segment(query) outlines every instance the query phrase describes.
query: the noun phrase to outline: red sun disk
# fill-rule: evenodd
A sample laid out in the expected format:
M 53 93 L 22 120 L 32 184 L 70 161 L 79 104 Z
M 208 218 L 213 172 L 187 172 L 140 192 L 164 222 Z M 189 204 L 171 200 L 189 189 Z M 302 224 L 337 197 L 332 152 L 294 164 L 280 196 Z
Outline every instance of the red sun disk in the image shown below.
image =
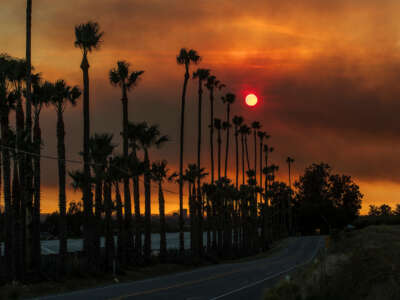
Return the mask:
M 248 106 L 253 107 L 258 103 L 258 99 L 256 95 L 252 93 L 251 93 L 246 96 L 245 101 Z

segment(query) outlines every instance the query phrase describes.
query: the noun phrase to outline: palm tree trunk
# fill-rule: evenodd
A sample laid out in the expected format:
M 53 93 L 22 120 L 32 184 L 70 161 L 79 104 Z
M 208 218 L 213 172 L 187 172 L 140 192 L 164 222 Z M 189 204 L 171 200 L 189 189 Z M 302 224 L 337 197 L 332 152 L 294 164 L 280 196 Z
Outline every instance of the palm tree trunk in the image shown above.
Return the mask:
M 221 135 L 221 129 L 217 129 L 217 133 L 218 135 L 217 139 L 218 147 L 218 180 L 222 179 L 221 178 L 221 146 L 222 142 Z
M 242 183 L 244 186 L 245 182 L 245 151 L 244 140 L 244 136 L 245 135 L 241 134 L 241 138 L 242 154 Z
M 22 100 L 20 96 L 17 100 L 16 108 L 15 113 L 16 111 L 16 146 L 14 160 L 15 167 L 18 168 L 18 172 L 13 174 L 18 174 L 19 177 L 17 181 L 18 187 L 18 191 L 15 193 L 19 196 L 14 196 L 15 201 L 19 202 L 17 211 L 15 211 L 15 214 L 20 216 L 18 220 L 18 236 L 20 245 L 19 250 L 21 253 L 18 259 L 19 264 L 18 267 L 18 274 L 25 274 L 27 258 L 31 255 L 27 255 L 31 249 L 27 239 L 29 236 L 29 229 L 27 219 L 30 214 L 28 212 L 28 198 L 29 200 L 28 189 L 29 179 L 28 173 L 30 172 L 29 165 L 30 156 L 22 154 L 20 150 L 24 148 L 25 144 L 24 137 L 24 114 L 22 106 Z M 13 186 L 13 195 L 15 190 Z
M 202 127 L 202 92 L 203 94 L 202 87 L 202 81 L 199 77 L 199 83 L 198 92 L 199 96 L 198 107 L 198 134 L 197 157 L 197 165 L 199 172 L 201 168 L 201 149 Z M 202 227 L 200 223 L 201 221 L 201 212 L 202 214 L 201 205 L 202 201 L 201 188 L 201 175 L 197 176 L 197 191 L 196 196 L 197 194 L 196 204 L 198 219 L 199 224 L 198 228 L 197 237 L 199 240 L 199 252 L 202 251 L 203 242 L 203 238 Z
M 134 175 L 133 180 L 134 204 L 135 206 L 135 249 L 137 257 L 142 255 L 142 222 L 140 208 L 140 196 L 139 177 Z
M 182 254 L 184 250 L 184 230 L 183 207 L 183 163 L 184 141 L 184 128 L 185 106 L 185 100 L 187 85 L 189 78 L 189 73 L 188 66 L 186 63 L 185 67 L 186 69 L 182 94 L 181 110 L 180 139 L 180 150 L 179 173 L 179 206 L 180 210 L 179 223 L 180 230 L 179 239 L 179 247 Z
M 32 238 L 30 230 L 31 227 L 32 217 L 33 189 L 33 172 L 32 157 L 27 154 L 24 174 L 26 182 L 19 181 L 23 187 L 22 198 L 23 196 L 23 211 L 24 241 L 27 245 L 23 245 L 25 249 L 32 249 Z M 31 89 L 31 39 L 32 17 L 32 0 L 27 0 L 26 13 L 26 61 L 27 65 L 26 88 L 26 128 L 27 138 L 30 143 L 32 140 L 32 112 Z M 26 251 L 23 260 L 23 265 L 25 268 L 25 262 L 29 267 L 32 262 L 32 258 L 30 255 L 30 251 Z
M 39 121 L 39 115 L 40 111 L 35 113 L 34 132 L 34 143 L 36 152 L 36 156 L 34 158 L 34 196 L 33 223 L 32 221 L 33 229 L 33 235 L 32 259 L 34 267 L 36 274 L 40 274 L 41 264 L 41 256 L 40 233 L 40 208 L 41 182 L 41 178 L 40 174 L 41 170 L 41 157 L 40 159 L 41 151 L 41 131 Z
M 13 180 L 12 185 L 12 195 L 13 217 L 13 229 L 14 233 L 13 238 L 13 265 L 12 276 L 13 280 L 22 280 L 24 272 L 23 261 L 24 252 L 23 245 L 23 233 L 22 235 L 24 229 L 22 219 L 21 209 L 22 199 L 20 191 L 19 178 L 17 163 L 17 158 L 16 160 L 14 156 Z
M 151 202 L 151 198 L 150 175 L 150 164 L 148 152 L 146 148 L 144 149 L 145 155 L 144 159 L 145 167 L 144 179 L 145 199 L 145 232 L 144 253 L 145 259 L 148 264 L 151 258 Z
M 126 231 L 128 236 L 127 245 L 129 250 L 127 251 L 130 253 L 134 247 L 133 237 L 132 230 L 132 217 L 131 200 L 131 196 L 129 186 L 129 179 L 128 175 L 123 177 L 124 191 L 125 217 L 125 221 Z M 128 125 L 128 105 L 127 90 L 125 85 L 123 85 L 122 89 L 123 97 L 122 95 L 123 115 L 123 155 L 125 160 L 128 161 L 128 129 L 127 131 Z
M 5 264 L 5 268 L 6 274 L 10 274 L 13 279 L 12 269 L 12 265 L 13 258 L 15 254 L 12 249 L 12 242 L 14 234 L 13 229 L 13 216 L 11 204 L 11 181 L 10 154 L 8 148 L 2 147 L 3 186 L 4 192 L 3 191 L 5 206 L 4 214 L 5 216 L 5 245 L 4 252 Z M 9 119 L 8 113 L 2 112 L 1 117 L 1 135 L 2 145 L 7 147 L 9 142 L 8 140 L 9 132 L 8 134 L 9 126 Z
M 127 254 L 125 253 L 126 233 L 124 227 L 122 208 L 122 204 L 121 195 L 119 189 L 119 182 L 115 180 L 114 184 L 115 188 L 116 203 L 117 215 L 118 231 L 118 235 L 117 254 L 118 258 L 119 266 L 125 266 L 126 262 L 126 256 Z
M 249 156 L 248 147 L 247 140 L 247 136 L 245 136 L 244 139 L 245 143 L 246 157 L 248 170 L 250 170 L 250 163 Z
M 105 262 L 106 272 L 110 272 L 113 268 L 113 265 L 115 257 L 115 251 L 113 231 L 112 224 L 112 210 L 111 187 L 111 183 L 105 183 L 103 188 L 104 194 L 104 201 L 106 218 L 105 221 L 105 233 L 106 243 L 105 241 L 106 251 Z
M 88 267 L 94 269 L 95 269 L 95 262 L 91 263 L 93 255 L 94 247 L 93 212 L 93 208 L 91 188 L 91 184 L 89 148 L 90 129 L 89 98 L 89 65 L 86 51 L 84 51 L 83 59 L 81 64 L 81 68 L 83 73 L 84 93 L 83 98 L 83 114 L 84 124 L 83 145 L 84 173 L 83 192 L 84 214 L 85 218 L 84 229 L 84 252 L 87 259 Z
M 227 106 L 227 122 L 228 126 L 227 128 L 226 145 L 225 162 L 225 169 L 224 176 L 227 177 L 228 159 L 229 152 L 229 148 L 230 130 L 230 125 L 229 127 L 230 121 L 230 103 L 228 103 Z
M 163 182 L 159 181 L 159 207 L 160 227 L 160 256 L 161 262 L 164 262 L 167 255 L 167 248 L 166 231 L 165 210 L 165 204 L 163 192 L 162 187 L 162 183 Z
M 214 181 L 214 128 L 213 124 L 214 120 L 214 90 L 212 87 L 210 90 L 210 108 L 211 112 L 210 126 L 209 124 L 210 130 L 210 151 L 211 169 L 211 182 L 213 185 Z
M 66 270 L 67 241 L 67 231 L 66 208 L 66 174 L 65 151 L 65 130 L 63 117 L 63 113 L 61 107 L 57 109 L 57 142 L 58 164 L 58 170 L 59 192 L 59 205 L 60 219 L 59 228 L 59 246 L 60 266 L 60 270 L 63 275 Z
M 93 252 L 93 258 L 97 261 L 101 260 L 100 259 L 100 238 L 103 233 L 102 226 L 102 210 L 103 186 L 102 179 L 96 178 L 95 189 L 95 202 L 94 204 L 95 208 L 94 225 L 93 230 L 96 232 L 93 238 Z M 96 174 L 97 176 L 101 174 Z M 106 199 L 103 200 L 106 201 Z
M 254 131 L 254 166 L 255 176 L 255 180 L 257 180 L 257 132 L 255 128 Z M 257 197 L 257 193 L 256 196 Z M 257 200 L 257 198 L 255 199 Z
M 238 140 L 238 129 L 236 125 L 235 127 L 235 140 L 236 158 L 236 189 L 238 189 L 239 173 L 239 157 Z

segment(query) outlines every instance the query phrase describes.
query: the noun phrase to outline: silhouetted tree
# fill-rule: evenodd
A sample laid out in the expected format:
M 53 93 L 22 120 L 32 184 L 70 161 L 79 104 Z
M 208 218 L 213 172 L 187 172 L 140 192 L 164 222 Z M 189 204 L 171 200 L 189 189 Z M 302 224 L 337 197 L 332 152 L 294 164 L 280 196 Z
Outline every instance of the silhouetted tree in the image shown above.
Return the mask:
M 181 107 L 180 130 L 180 150 L 179 173 L 179 195 L 180 217 L 180 233 L 179 237 L 180 241 L 179 247 L 181 252 L 185 251 L 184 250 L 184 234 L 183 203 L 183 167 L 184 133 L 184 128 L 185 106 L 185 101 L 187 85 L 190 75 L 189 71 L 189 67 L 191 63 L 197 64 L 201 58 L 196 51 L 192 49 L 188 50 L 183 47 L 177 57 L 177 64 L 185 66 L 185 71 L 183 88 L 182 95 Z

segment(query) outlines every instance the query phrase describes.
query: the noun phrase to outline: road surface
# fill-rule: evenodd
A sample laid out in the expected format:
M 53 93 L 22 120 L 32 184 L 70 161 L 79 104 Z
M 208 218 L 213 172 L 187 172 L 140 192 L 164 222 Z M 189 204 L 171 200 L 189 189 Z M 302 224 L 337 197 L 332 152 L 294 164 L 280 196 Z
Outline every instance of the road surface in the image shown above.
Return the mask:
M 308 237 L 294 237 L 289 239 L 287 245 L 270 257 L 239 263 L 215 265 L 198 269 L 192 271 L 168 275 L 151 279 L 85 290 L 59 295 L 36 298 L 43 300 L 84 300 L 88 299 L 111 300 L 123 300 L 174 299 L 199 300 L 236 299 L 256 300 L 261 299 L 265 289 L 273 285 L 279 277 L 312 260 L 320 248 L 324 246 L 324 238 L 320 236 L 312 236 Z

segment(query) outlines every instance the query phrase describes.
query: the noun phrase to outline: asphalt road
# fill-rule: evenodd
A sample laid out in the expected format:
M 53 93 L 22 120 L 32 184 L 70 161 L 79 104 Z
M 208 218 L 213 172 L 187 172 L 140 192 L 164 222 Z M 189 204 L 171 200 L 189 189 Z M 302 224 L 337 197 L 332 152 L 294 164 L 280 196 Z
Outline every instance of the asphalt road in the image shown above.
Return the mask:
M 174 274 L 136 282 L 117 284 L 109 286 L 79 291 L 66 294 L 43 297 L 35 299 L 52 300 L 85 300 L 89 299 L 112 300 L 138 299 L 142 300 L 155 299 L 173 299 L 200 300 L 205 299 L 209 300 L 226 299 L 232 300 L 243 299 L 261 299 L 265 289 L 272 286 L 281 276 L 310 261 L 324 245 L 324 238 L 320 236 L 312 236 L 308 237 L 298 237 L 290 238 L 286 247 L 267 258 L 259 259 L 241 263 L 224 264 L 201 268 L 193 271 Z

